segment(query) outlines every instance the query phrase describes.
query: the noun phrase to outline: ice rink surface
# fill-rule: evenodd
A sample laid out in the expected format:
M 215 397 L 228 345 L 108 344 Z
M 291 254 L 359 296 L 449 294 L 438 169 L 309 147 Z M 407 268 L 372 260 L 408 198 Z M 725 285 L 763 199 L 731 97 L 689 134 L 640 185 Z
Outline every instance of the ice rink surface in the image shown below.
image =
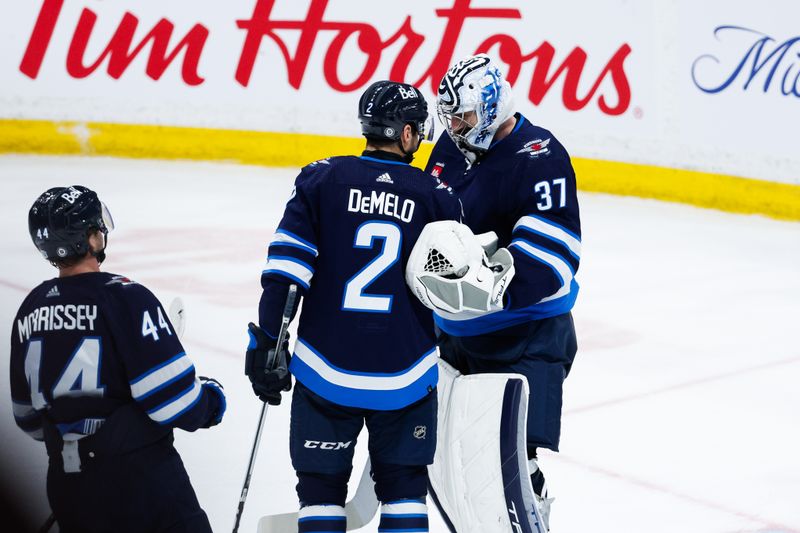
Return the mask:
M 561 454 L 542 452 L 541 464 L 555 499 L 551 524 L 553 533 L 800 533 L 800 224 L 698 209 L 683 205 L 594 194 L 580 194 L 584 249 L 578 277 L 582 289 L 574 312 L 580 349 L 566 384 Z M 35 251 L 27 232 L 27 210 L 38 195 L 51 186 L 81 184 L 97 190 L 114 215 L 117 229 L 111 234 L 105 270 L 129 276 L 152 289 L 166 306 L 177 295 L 185 300 L 188 318 L 184 344 L 200 374 L 218 378 L 226 388 L 229 409 L 221 426 L 192 434 L 176 431 L 176 443 L 201 501 L 217 533 L 231 530 L 260 407 L 242 370 L 247 321 L 256 320 L 260 273 L 267 246 L 290 192 L 295 171 L 223 164 L 82 158 L 1 156 L 0 175 L 3 190 L 0 214 L 2 266 L 0 281 L 2 334 L 8 339 L 16 310 L 29 289 L 56 273 Z M 270 410 L 240 531 L 253 533 L 260 515 L 295 510 L 294 475 L 288 456 L 288 402 Z M 8 340 L 2 350 L 0 389 L 1 476 L 14 481 L 43 521 L 48 514 L 44 488 L 46 457 L 43 445 L 31 440 L 14 426 L 8 384 Z M 431 505 L 431 532 L 448 531 Z M 358 445 L 355 470 L 360 473 L 366 450 Z M 377 519 L 363 531 L 377 531 Z

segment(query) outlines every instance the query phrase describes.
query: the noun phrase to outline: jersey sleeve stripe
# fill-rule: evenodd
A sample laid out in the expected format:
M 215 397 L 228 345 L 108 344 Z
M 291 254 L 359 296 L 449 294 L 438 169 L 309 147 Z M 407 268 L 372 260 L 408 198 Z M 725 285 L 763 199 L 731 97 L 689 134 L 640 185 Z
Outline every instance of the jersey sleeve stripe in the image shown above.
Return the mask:
M 314 273 L 313 269 L 308 265 L 292 258 L 286 258 L 275 256 L 269 258 L 262 274 L 276 273 L 298 282 L 306 289 L 310 288 L 310 283 Z
M 185 352 L 181 352 L 173 357 L 153 367 L 130 382 L 132 393 L 136 397 L 147 392 L 161 384 L 166 380 L 179 374 L 192 365 L 191 361 Z
M 273 240 L 269 246 L 272 247 L 278 247 L 295 248 L 314 255 L 315 257 L 319 254 L 316 251 L 304 245 L 291 242 L 281 242 Z
M 262 275 L 266 275 L 275 274 L 279 275 L 299 284 L 301 286 L 307 290 L 310 288 L 310 283 L 306 282 L 305 280 L 287 272 L 280 270 L 272 269 L 262 271 Z
M 316 256 L 318 255 L 318 251 L 315 245 L 308 241 L 303 239 L 295 234 L 283 229 L 278 229 L 274 235 L 271 244 L 284 243 L 288 243 L 300 246 L 309 249 L 307 250 Z
M 572 280 L 574 276 L 570 266 L 564 259 L 532 244 L 522 239 L 514 239 L 509 246 L 517 249 L 525 255 L 550 267 L 559 280 L 561 287 L 556 293 L 542 300 L 543 302 L 560 297 L 569 292 Z
M 25 433 L 29 435 L 32 438 L 36 440 L 40 441 L 44 440 L 43 429 L 40 429 L 42 428 L 32 431 L 25 431 Z
M 200 399 L 202 392 L 202 387 L 200 381 L 196 379 L 191 386 L 165 402 L 147 412 L 151 419 L 161 424 L 168 424 L 183 414 L 194 406 Z
M 288 262 L 295 263 L 308 270 L 312 273 L 314 272 L 314 268 L 309 264 L 297 258 L 289 256 L 275 255 L 269 255 L 267 258 L 267 267 L 274 261 Z
M 28 404 L 14 401 L 12 401 L 12 408 L 14 417 L 18 419 L 23 419 L 35 414 L 35 410 L 32 406 L 32 404 Z
M 514 228 L 515 234 L 520 229 L 524 229 L 543 236 L 556 242 L 564 245 L 576 259 L 580 259 L 581 253 L 581 239 L 561 226 L 543 218 L 532 215 L 528 215 L 519 219 Z
M 338 368 L 332 364 L 322 355 L 301 339 L 298 339 L 295 346 L 295 355 L 316 373 L 328 382 L 336 386 L 365 390 L 373 390 L 390 391 L 404 388 L 414 383 L 422 377 L 429 369 L 437 364 L 437 357 L 435 348 L 425 354 L 412 366 L 404 371 L 392 374 L 353 372 Z
M 137 401 L 141 401 L 147 398 L 182 378 L 194 370 L 193 364 L 189 361 L 187 356 L 185 363 L 183 359 L 176 361 L 171 366 L 158 371 L 157 375 L 152 375 L 145 381 L 131 387 L 131 391 L 133 396 Z

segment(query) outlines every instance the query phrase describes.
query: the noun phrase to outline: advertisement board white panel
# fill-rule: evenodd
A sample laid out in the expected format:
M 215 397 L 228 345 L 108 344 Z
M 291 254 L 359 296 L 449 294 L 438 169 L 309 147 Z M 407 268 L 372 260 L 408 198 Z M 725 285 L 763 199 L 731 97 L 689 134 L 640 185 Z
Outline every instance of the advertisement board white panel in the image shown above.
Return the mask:
M 743 1 L 619 0 L 536 2 L 513 0 L 444 0 L 367 3 L 359 0 L 175 0 L 168 2 L 77 0 L 42 0 L 10 4 L 0 22 L 6 44 L 0 50 L 0 118 L 147 124 L 348 136 L 359 136 L 355 110 L 358 95 L 372 81 L 386 77 L 419 85 L 432 103 L 436 85 L 447 67 L 462 56 L 484 50 L 498 60 L 514 85 L 517 108 L 535 122 L 556 132 L 575 156 L 714 172 L 800 184 L 800 157 L 792 147 L 791 125 L 800 118 L 797 32 L 791 29 L 800 14 L 800 4 L 792 0 L 771 0 L 768 9 L 757 10 Z

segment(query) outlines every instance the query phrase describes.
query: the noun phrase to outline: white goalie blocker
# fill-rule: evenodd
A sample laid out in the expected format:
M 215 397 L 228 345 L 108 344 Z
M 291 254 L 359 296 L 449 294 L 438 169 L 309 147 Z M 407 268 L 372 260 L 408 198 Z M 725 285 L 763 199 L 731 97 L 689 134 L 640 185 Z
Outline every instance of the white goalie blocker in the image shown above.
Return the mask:
M 440 360 L 438 390 L 439 410 L 437 446 L 434 462 L 429 468 L 430 494 L 450 530 L 457 533 L 546 533 L 531 484 L 527 458 L 526 427 L 529 389 L 525 377 L 518 374 L 488 374 L 462 375 L 445 361 Z

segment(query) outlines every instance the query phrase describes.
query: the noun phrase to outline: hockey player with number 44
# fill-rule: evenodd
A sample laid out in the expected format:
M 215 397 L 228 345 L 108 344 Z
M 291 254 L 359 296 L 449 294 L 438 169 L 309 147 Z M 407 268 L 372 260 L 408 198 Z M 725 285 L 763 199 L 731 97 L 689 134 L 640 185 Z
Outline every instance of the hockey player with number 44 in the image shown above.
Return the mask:
M 59 277 L 41 283 L 25 298 L 14 320 L 11 339 L 10 376 L 14 416 L 17 425 L 35 440 L 44 441 L 49 459 L 47 495 L 61 533 L 143 532 L 212 532 L 206 515 L 200 506 L 178 453 L 173 446 L 173 428 L 193 431 L 220 423 L 227 404 L 220 384 L 211 378 L 196 377 L 194 366 L 177 337 L 178 333 L 157 298 L 146 288 L 123 276 L 99 271 L 105 255 L 108 232 L 114 228 L 109 212 L 93 191 L 81 186 L 51 188 L 36 200 L 29 213 L 29 229 L 33 242 L 42 255 L 59 270 Z
M 452 253 L 450 244 L 459 229 L 442 230 L 441 225 L 425 229 L 414 251 L 417 258 L 409 263 L 409 284 L 435 314 L 442 359 L 456 369 L 443 375 L 463 374 L 470 379 L 455 378 L 455 395 L 460 386 L 497 373 L 509 376 L 509 386 L 499 392 L 507 406 L 498 413 L 502 420 L 498 435 L 505 494 L 497 500 L 497 515 L 517 531 L 541 533 L 548 529 L 550 500 L 537 459 L 537 447 L 558 451 L 563 382 L 569 372 L 578 347 L 571 312 L 578 293 L 577 273 L 581 252 L 581 232 L 575 175 L 567 151 L 550 131 L 533 124 L 514 110 L 510 85 L 487 55 L 481 54 L 459 61 L 446 73 L 438 89 L 437 111 L 448 132 L 438 140 L 425 170 L 451 187 L 464 203 L 465 223 L 475 234 L 496 233 L 496 242 L 479 242 L 491 253 L 495 246 L 505 247 L 513 260 L 514 274 L 486 288 L 492 295 L 492 308 L 480 309 L 463 298 L 470 286 L 469 274 L 452 269 L 432 273 L 425 262 L 428 251 L 441 252 L 453 265 L 463 262 L 463 253 Z M 441 486 L 444 511 L 458 514 L 458 506 L 480 489 L 486 501 L 483 479 L 466 477 L 457 489 L 466 494 L 452 495 L 453 487 Z M 445 478 L 452 480 L 470 469 L 460 467 L 458 461 L 481 465 L 480 455 L 453 459 L 451 449 L 467 450 L 452 446 L 437 453 L 437 465 L 455 464 Z M 510 420 L 528 408 L 518 443 L 508 442 Z M 468 408 L 459 404 L 456 414 L 440 413 L 440 420 L 464 415 L 464 426 L 479 422 L 464 414 Z M 487 530 L 461 519 L 458 532 Z M 510 400 L 524 397 L 528 386 L 530 393 L 528 406 Z M 481 450 L 497 450 L 496 444 Z M 431 476 L 435 489 L 439 479 Z
M 252 324 L 246 371 L 259 398 L 276 405 L 291 376 L 277 368 L 264 368 L 276 339 L 289 286 L 295 283 L 304 297 L 294 351 L 288 369 L 296 379 L 291 408 L 290 453 L 298 478 L 297 491 L 301 508 L 297 525 L 300 532 L 344 532 L 347 526 L 344 508 L 356 439 L 365 423 L 369 433 L 368 445 L 377 499 L 382 503 L 380 531 L 427 531 L 427 465 L 432 462 L 436 444 L 437 358 L 432 314 L 413 296 L 405 284 L 404 271 L 412 246 L 425 225 L 431 221 L 461 218 L 460 203 L 452 193 L 428 175 L 409 165 L 422 139 L 430 136 L 432 127 L 425 100 L 415 87 L 381 80 L 371 85 L 359 99 L 358 114 L 367 145 L 361 156 L 330 157 L 308 165 L 300 173 L 277 230 L 269 246 L 259 316 L 260 328 Z

